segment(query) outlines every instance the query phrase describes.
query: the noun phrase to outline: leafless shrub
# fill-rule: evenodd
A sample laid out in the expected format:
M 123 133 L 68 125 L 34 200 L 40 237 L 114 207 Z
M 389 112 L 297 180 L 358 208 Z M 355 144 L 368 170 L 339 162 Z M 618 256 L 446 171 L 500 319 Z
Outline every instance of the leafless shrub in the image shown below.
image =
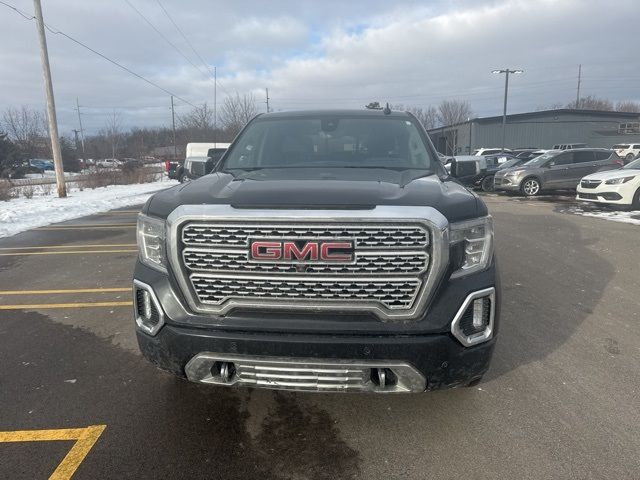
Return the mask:
M 41 194 L 46 196 L 51 195 L 53 191 L 54 185 L 53 183 L 47 183 L 45 184 L 41 184 L 40 187 Z
M 93 189 L 117 184 L 120 173 L 119 171 L 109 170 L 98 170 L 87 175 L 85 179 L 77 183 L 84 188 L 88 188 Z
M 157 180 L 158 174 L 143 167 L 136 167 L 132 168 L 124 168 L 121 170 L 99 170 L 91 173 L 83 180 L 78 182 L 79 189 L 88 188 L 92 189 L 112 185 L 121 185 L 145 183 L 150 183 Z
M 11 183 L 8 181 L 0 179 L 0 201 L 7 201 L 15 197 L 15 192 L 13 191 Z
M 33 198 L 35 191 L 35 187 L 32 185 L 27 185 L 21 188 L 21 192 L 22 196 L 28 199 L 29 199 Z

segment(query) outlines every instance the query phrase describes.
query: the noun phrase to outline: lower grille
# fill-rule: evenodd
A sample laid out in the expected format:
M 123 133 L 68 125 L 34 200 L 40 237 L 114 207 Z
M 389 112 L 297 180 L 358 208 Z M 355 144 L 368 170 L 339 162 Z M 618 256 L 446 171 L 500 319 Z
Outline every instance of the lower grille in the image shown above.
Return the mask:
M 420 280 L 413 278 L 392 278 L 385 280 L 372 280 L 365 278 L 318 278 L 314 279 L 289 277 L 284 278 L 280 277 L 260 278 L 252 277 L 244 278 L 236 276 L 212 276 L 201 274 L 192 274 L 190 278 L 193 284 L 199 301 L 204 304 L 219 304 L 228 299 L 250 297 L 255 300 L 266 299 L 295 299 L 299 301 L 321 299 L 347 301 L 377 301 L 389 309 L 406 309 L 411 307 L 421 284 Z
M 578 194 L 579 199 L 580 198 L 583 199 L 598 200 L 598 195 L 589 193 L 582 193 L 582 192 Z
M 184 369 L 189 380 L 201 383 L 230 386 L 234 385 L 287 390 L 325 392 L 423 392 L 426 387 L 426 378 L 413 367 L 403 362 L 388 361 L 326 360 L 291 358 L 257 357 L 253 356 L 217 354 L 205 352 L 197 355 L 191 359 Z

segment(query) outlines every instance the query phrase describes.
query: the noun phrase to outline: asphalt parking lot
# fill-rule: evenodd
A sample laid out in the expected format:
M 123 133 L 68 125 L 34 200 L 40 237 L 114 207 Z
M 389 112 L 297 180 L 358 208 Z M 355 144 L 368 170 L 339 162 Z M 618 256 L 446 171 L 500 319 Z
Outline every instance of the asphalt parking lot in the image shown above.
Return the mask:
M 501 332 L 492 367 L 480 385 L 470 388 L 403 396 L 312 394 L 206 388 L 175 379 L 147 364 L 138 354 L 131 314 L 130 284 L 135 252 L 135 208 L 114 211 L 29 231 L 0 241 L 0 478 L 23 479 L 46 478 L 54 472 L 61 478 L 141 478 L 304 479 L 375 478 L 470 478 L 477 479 L 604 478 L 631 479 L 640 477 L 640 233 L 640 226 L 575 215 L 548 201 L 493 195 L 485 197 L 495 221 L 497 249 L 504 290 Z

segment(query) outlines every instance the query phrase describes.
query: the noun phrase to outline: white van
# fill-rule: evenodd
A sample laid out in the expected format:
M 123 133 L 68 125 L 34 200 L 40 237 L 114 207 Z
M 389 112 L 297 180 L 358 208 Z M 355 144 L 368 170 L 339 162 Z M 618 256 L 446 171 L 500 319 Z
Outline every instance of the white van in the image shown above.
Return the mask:
M 220 154 L 227 150 L 231 143 L 216 142 L 218 143 L 188 143 L 186 147 L 186 153 L 185 158 L 196 157 L 209 157 L 214 158 L 216 153 L 219 159 Z

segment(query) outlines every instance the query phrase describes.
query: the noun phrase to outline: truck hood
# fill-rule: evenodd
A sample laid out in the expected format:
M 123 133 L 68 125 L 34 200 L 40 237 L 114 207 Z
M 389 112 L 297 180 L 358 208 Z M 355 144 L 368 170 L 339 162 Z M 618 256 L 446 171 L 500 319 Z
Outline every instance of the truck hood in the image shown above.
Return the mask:
M 220 204 L 230 205 L 236 208 L 309 209 L 371 209 L 378 205 L 429 206 L 438 210 L 450 221 L 458 221 L 486 215 L 487 209 L 477 196 L 454 180 L 443 181 L 436 175 L 423 176 L 418 170 L 396 171 L 384 169 L 326 168 L 322 169 L 268 169 L 234 174 L 220 172 L 208 175 L 196 180 L 155 194 L 147 203 L 144 210 L 147 214 L 165 219 L 179 205 Z

